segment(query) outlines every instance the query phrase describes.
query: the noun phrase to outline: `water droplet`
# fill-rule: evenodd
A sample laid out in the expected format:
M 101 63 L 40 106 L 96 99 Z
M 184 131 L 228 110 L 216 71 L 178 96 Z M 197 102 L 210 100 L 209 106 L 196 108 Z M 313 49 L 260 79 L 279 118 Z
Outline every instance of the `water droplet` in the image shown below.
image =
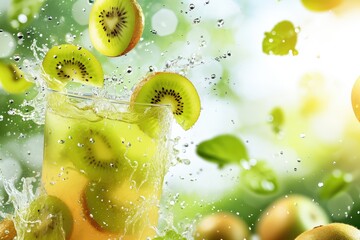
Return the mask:
M 22 58 L 18 55 L 14 55 L 13 59 L 15 60 L 13 61 L 18 61 Z
M 88 0 L 89 5 L 90 4 L 93 4 L 95 0 Z
M 219 19 L 217 23 L 218 28 L 219 27 L 222 27 L 224 24 L 224 20 L 223 19 Z
M 319 186 L 320 188 L 324 186 L 324 183 L 323 182 L 319 182 L 318 184 L 318 188 Z
M 195 9 L 195 5 L 191 3 L 189 6 L 190 11 L 194 9 Z
M 23 39 L 24 36 L 22 32 L 18 32 L 17 35 L 18 39 Z
M 132 73 L 132 67 L 130 66 L 128 66 L 127 71 L 127 73 L 130 73 L 128 74 Z
M 200 23 L 200 18 L 195 18 L 193 21 L 193 23 L 197 24 Z
M 61 139 L 59 140 L 58 141 L 59 144 L 64 144 L 65 142 L 66 141 Z
M 89 141 L 91 143 L 95 143 L 95 140 L 92 138 L 90 138 Z

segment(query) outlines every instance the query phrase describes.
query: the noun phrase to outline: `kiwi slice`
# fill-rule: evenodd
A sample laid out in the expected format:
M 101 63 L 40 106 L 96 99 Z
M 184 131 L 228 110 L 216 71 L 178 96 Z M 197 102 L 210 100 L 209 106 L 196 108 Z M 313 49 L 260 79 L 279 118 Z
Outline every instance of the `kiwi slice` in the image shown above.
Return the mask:
M 126 230 L 127 222 L 130 216 L 134 215 L 134 207 L 130 204 L 125 201 L 121 199 L 124 194 L 118 194 L 116 189 L 116 185 L 106 185 L 101 183 L 95 182 L 90 182 L 87 186 L 82 193 L 81 200 L 83 208 L 85 215 L 90 222 L 94 227 L 100 231 L 123 234 Z
M 176 73 L 164 72 L 158 72 L 148 76 L 136 86 L 131 98 L 131 102 L 136 103 L 161 104 L 169 104 L 172 108 L 172 112 L 177 122 L 184 130 L 188 130 L 194 125 L 198 118 L 200 113 L 200 98 L 193 84 L 185 77 Z M 134 106 L 135 109 L 140 108 L 134 104 Z
M 119 143 L 119 139 L 115 139 L 112 137 L 116 132 L 106 131 L 101 127 L 104 122 L 93 122 L 90 124 L 74 124 L 69 133 L 68 148 L 64 148 L 65 154 L 70 154 L 69 158 L 71 158 L 74 165 L 80 172 L 85 174 L 89 179 L 94 181 L 115 182 L 123 178 L 126 171 L 126 166 L 124 166 L 124 147 Z
M 27 80 L 26 79 L 23 72 L 14 64 L 12 63 L 7 63 L 3 61 L 0 61 L 0 82 L 2 87 L 6 92 L 14 94 L 22 93 L 23 92 L 30 88 L 33 84 L 33 83 Z
M 25 236 L 21 239 L 32 240 L 37 239 L 46 240 L 65 239 L 69 239 L 72 232 L 73 224 L 73 220 L 72 215 L 69 209 L 65 203 L 57 197 L 49 195 L 42 195 L 33 201 L 30 205 L 24 217 L 24 219 L 27 224 L 23 232 L 18 235 Z
M 75 81 L 102 88 L 104 80 L 103 71 L 101 64 L 91 52 L 82 47 L 69 44 L 62 44 L 64 45 L 55 46 L 50 49 L 45 56 L 42 63 L 43 70 L 45 74 L 45 78 L 49 87 L 56 90 L 60 90 L 70 81 Z
M 139 5 L 135 0 L 114 0 L 110 1 L 106 0 L 96 0 L 91 11 L 89 21 L 89 30 L 90 38 L 94 47 L 102 54 L 111 57 L 123 55 L 133 49 L 139 41 L 143 31 L 144 25 L 144 18 L 141 7 Z

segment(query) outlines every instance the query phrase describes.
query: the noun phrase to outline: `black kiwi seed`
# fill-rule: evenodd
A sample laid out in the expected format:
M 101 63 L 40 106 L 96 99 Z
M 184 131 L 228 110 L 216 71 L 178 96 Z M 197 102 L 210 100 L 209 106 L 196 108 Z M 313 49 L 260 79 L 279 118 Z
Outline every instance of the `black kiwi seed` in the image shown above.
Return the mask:
M 86 67 L 81 61 L 77 60 L 75 60 L 75 58 L 70 59 L 72 60 L 64 59 L 63 61 L 59 61 L 56 65 L 57 75 L 61 78 L 65 78 L 70 79 L 71 77 L 71 76 L 67 74 L 62 70 L 64 66 L 69 65 L 73 66 L 77 66 L 80 70 L 81 76 L 85 81 L 89 81 L 89 78 L 92 78 L 88 72 L 87 73 Z M 70 80 L 74 80 L 73 78 Z
M 151 100 L 151 104 L 158 104 L 162 101 L 160 100 L 166 96 L 171 96 L 176 102 L 176 108 L 173 112 L 173 114 L 180 115 L 184 114 L 183 113 L 184 103 L 182 100 L 182 98 L 179 92 L 174 91 L 176 90 L 170 89 L 165 89 L 163 86 L 161 90 L 156 90 L 155 88 L 155 95 Z
M 125 9 L 123 8 L 119 9 L 118 7 L 112 7 L 110 11 L 108 11 L 102 10 L 99 15 L 100 20 L 99 21 L 99 22 L 102 26 L 103 30 L 106 32 L 106 36 L 109 37 L 107 42 L 110 42 L 112 37 L 113 38 L 118 36 L 122 36 L 123 29 L 126 27 L 127 19 L 127 13 Z M 105 18 L 112 18 L 117 16 L 120 20 L 116 23 L 115 28 L 111 29 L 105 24 Z

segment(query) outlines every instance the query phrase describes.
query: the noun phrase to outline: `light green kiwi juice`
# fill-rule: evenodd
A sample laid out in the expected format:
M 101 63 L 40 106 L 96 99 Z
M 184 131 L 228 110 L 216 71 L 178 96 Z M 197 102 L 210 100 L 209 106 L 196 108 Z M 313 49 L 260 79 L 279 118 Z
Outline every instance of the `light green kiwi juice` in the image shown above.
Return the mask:
M 47 97 L 48 103 L 46 115 L 44 157 L 42 173 L 42 181 L 48 194 L 56 196 L 65 202 L 72 212 L 74 224 L 70 240 L 88 239 L 105 240 L 109 239 L 144 240 L 155 235 L 158 218 L 158 210 L 163 180 L 168 164 L 169 144 L 168 140 L 171 122 L 171 113 L 169 107 L 164 105 L 134 105 L 124 102 L 100 99 L 89 97 L 70 95 L 57 92 L 49 92 Z

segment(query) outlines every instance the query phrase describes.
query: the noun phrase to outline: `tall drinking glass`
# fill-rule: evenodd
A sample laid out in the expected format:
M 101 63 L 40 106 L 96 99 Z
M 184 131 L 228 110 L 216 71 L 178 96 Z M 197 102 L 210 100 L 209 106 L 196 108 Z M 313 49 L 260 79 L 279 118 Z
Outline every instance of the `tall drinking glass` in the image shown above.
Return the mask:
M 75 240 L 90 239 L 103 240 L 107 239 L 143 240 L 154 236 L 158 220 L 159 201 L 162 190 L 163 180 L 167 169 L 169 153 L 169 135 L 171 124 L 171 117 L 170 106 L 165 105 L 135 104 L 113 100 L 67 94 L 51 90 L 47 95 L 47 107 L 45 125 L 44 159 L 42 173 L 42 182 L 47 193 L 57 197 L 63 201 L 71 211 L 74 224 L 68 239 Z

